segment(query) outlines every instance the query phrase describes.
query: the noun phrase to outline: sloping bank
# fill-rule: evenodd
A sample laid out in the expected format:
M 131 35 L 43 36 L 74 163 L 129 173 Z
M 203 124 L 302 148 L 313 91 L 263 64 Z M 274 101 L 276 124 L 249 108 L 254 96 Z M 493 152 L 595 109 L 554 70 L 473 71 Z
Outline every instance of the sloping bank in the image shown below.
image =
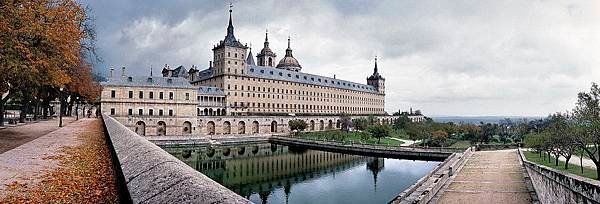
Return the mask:
M 528 173 L 539 199 L 541 203 L 600 203 L 600 181 L 595 180 L 560 171 L 528 161 L 523 154 L 523 153 L 519 148 L 519 155 L 522 162 Z
M 249 203 L 251 202 L 228 189 L 180 161 L 176 158 L 132 131 L 108 115 L 103 114 L 103 120 L 109 138 L 109 142 L 120 167 L 117 167 L 122 176 L 121 179 L 125 186 L 133 203 Z

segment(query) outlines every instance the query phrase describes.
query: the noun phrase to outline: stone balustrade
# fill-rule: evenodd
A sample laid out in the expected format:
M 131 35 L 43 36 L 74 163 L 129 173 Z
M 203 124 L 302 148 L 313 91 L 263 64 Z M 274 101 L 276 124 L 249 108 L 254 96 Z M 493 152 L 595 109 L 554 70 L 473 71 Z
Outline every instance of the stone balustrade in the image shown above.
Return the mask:
M 115 159 L 118 164 L 117 171 L 128 192 L 131 202 L 136 203 L 249 203 L 251 202 L 240 196 L 192 168 L 144 138 L 138 135 L 108 115 L 103 114 L 104 124 Z

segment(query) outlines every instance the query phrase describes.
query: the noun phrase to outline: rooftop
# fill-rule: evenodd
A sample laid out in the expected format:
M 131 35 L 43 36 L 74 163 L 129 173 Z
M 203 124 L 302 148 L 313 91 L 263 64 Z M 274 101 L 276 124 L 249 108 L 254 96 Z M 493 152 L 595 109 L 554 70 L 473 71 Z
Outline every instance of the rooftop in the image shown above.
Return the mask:
M 148 76 L 130 76 L 128 77 L 116 77 L 110 78 L 105 82 L 101 82 L 101 86 L 120 86 L 143 87 L 147 87 L 168 88 L 190 88 L 195 89 L 195 87 L 190 84 L 187 79 L 178 77 L 170 78 L 172 77 Z

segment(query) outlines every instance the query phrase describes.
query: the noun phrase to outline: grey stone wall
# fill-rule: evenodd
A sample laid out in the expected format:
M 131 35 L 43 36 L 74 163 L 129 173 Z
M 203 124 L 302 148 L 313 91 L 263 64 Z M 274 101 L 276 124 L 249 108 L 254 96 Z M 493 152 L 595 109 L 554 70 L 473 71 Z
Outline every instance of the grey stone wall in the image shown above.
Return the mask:
M 576 175 L 565 173 L 540 165 L 527 161 L 521 151 L 520 154 L 521 158 L 534 187 L 540 202 L 543 203 L 600 203 L 600 181 L 582 177 Z
M 124 178 L 126 186 L 133 203 L 250 203 L 249 201 L 226 188 L 185 164 L 163 150 L 135 133 L 111 117 L 103 114 L 104 124 L 108 133 Z

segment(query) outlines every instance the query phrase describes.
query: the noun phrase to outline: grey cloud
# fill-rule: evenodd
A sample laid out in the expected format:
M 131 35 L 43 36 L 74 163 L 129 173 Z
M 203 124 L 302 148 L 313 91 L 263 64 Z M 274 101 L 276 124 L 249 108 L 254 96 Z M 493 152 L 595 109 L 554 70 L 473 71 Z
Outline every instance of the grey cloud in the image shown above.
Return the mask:
M 307 72 L 331 76 L 364 83 L 366 78 L 372 71 L 374 55 L 379 55 L 379 69 L 387 80 L 386 110 L 390 112 L 411 107 L 423 109 L 427 113 L 438 115 L 543 115 L 572 107 L 577 91 L 586 90 L 590 82 L 599 78 L 600 73 L 596 66 L 600 62 L 595 53 L 600 53 L 600 15 L 592 9 L 599 6 L 597 2 L 583 1 L 384 1 L 358 0 L 354 1 L 270 1 L 235 1 L 233 17 L 237 37 L 244 43 L 252 44 L 254 54 L 262 47 L 265 29 L 269 29 L 272 49 L 280 55 L 284 53 L 287 36 L 291 34 L 294 53 Z M 95 65 L 97 71 L 105 72 L 108 66 L 127 66 L 133 75 L 148 74 L 150 64 L 158 71 L 166 62 L 173 66 L 194 64 L 204 68 L 212 56 L 211 47 L 224 37 L 227 20 L 227 2 L 186 0 L 176 1 L 143 1 L 90 0 L 82 2 L 94 9 L 98 31 L 100 48 L 104 63 Z

